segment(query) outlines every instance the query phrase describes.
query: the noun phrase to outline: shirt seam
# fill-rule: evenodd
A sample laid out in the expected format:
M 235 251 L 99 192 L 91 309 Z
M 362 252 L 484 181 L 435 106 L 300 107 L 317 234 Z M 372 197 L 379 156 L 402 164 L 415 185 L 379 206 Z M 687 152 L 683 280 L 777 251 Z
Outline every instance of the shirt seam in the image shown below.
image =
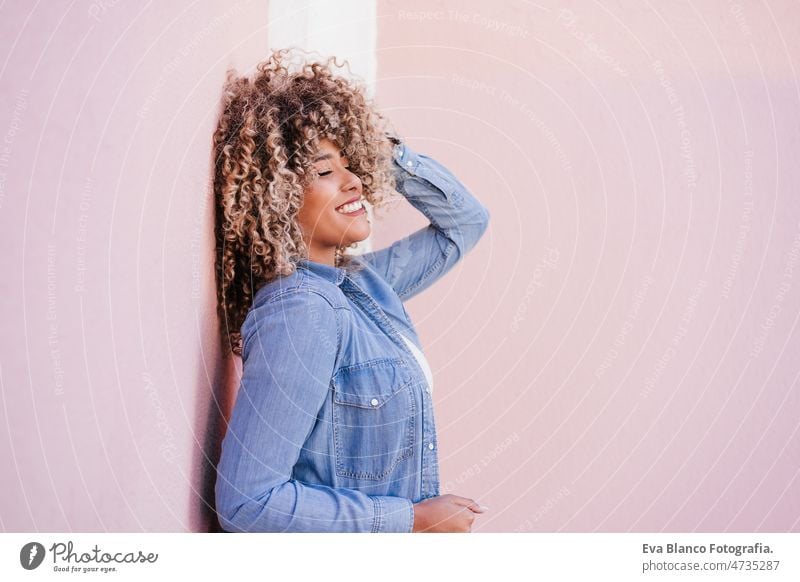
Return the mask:
M 341 349 L 342 330 L 338 310 L 350 310 L 345 306 L 339 306 L 335 305 L 322 293 L 310 286 L 297 285 L 287 289 L 279 291 L 272 295 L 262 303 L 259 307 L 267 306 L 286 296 L 293 294 L 310 293 L 323 299 L 334 311 L 336 321 L 337 333 L 337 350 Z M 243 354 L 244 352 L 244 344 L 250 340 L 256 330 L 255 328 L 242 338 Z M 244 320 L 247 321 L 256 310 L 252 308 Z
M 380 498 L 376 496 L 372 496 L 375 513 L 373 522 L 372 533 L 379 533 L 381 532 L 383 508 Z

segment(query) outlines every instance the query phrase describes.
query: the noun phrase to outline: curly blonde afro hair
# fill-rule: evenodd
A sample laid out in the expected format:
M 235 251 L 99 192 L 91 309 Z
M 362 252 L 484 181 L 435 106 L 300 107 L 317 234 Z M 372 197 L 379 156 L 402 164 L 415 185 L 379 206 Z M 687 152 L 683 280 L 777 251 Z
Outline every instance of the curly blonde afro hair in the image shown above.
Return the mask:
M 290 72 L 291 61 L 285 62 L 290 49 L 280 49 L 258 65 L 253 78 L 238 76 L 231 70 L 224 85 L 221 114 L 213 137 L 216 258 L 218 309 L 225 352 L 241 355 L 242 343 L 240 328 L 259 288 L 274 278 L 294 273 L 298 259 L 308 258 L 308 251 L 296 218 L 303 201 L 305 189 L 317 176 L 312 160 L 323 138 L 329 139 L 344 151 L 352 171 L 362 180 L 364 197 L 375 207 L 390 198 L 396 186 L 391 165 L 393 143 L 387 121 L 367 98 L 363 84 L 335 75 L 330 64 L 341 67 L 333 56 L 324 63 L 302 61 L 298 70 Z M 345 258 L 343 267 L 355 265 Z

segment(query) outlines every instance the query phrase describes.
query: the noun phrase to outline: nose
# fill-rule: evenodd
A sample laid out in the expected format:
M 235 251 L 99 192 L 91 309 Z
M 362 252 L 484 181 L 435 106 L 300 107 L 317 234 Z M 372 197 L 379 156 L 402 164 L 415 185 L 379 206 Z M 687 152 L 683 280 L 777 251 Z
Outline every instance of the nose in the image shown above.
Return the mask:
M 343 191 L 347 192 L 356 191 L 360 193 L 362 184 L 359 177 L 348 170 L 347 171 L 350 175 L 343 188 Z

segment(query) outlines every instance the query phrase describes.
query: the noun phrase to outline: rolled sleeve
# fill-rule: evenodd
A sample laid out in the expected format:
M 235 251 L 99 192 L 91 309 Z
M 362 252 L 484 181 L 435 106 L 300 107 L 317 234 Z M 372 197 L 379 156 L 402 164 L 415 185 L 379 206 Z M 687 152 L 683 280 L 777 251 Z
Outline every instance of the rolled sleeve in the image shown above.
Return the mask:
M 375 520 L 372 531 L 376 533 L 411 533 L 413 529 L 414 519 L 414 513 L 413 504 L 410 499 L 400 497 L 382 496 L 371 496 L 375 505 Z

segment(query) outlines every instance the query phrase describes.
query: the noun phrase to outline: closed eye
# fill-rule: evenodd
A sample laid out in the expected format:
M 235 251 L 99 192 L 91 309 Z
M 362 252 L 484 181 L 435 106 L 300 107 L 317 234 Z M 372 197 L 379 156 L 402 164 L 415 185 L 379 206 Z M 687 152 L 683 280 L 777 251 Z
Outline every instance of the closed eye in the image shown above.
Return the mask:
M 318 173 L 319 176 L 326 176 L 332 173 L 332 170 L 326 170 L 328 171 Z M 345 169 L 350 169 L 350 166 L 345 166 Z

